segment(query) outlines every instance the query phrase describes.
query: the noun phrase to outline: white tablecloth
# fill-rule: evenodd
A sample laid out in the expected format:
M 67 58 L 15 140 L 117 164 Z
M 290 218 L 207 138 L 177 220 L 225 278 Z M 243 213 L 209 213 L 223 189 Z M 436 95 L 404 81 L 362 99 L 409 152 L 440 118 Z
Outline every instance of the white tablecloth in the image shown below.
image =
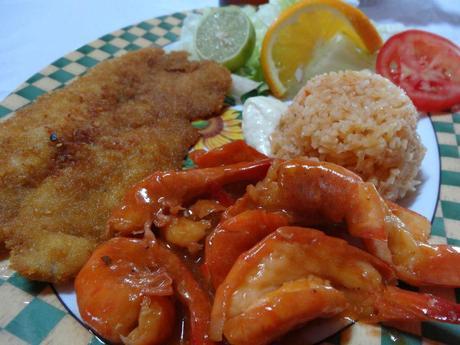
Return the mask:
M 120 28 L 140 21 L 169 13 L 197 8 L 218 5 L 218 0 L 63 0 L 0 0 L 0 101 L 26 79 L 53 61 L 71 51 L 105 34 Z M 382 21 L 396 20 L 414 26 L 421 26 L 431 31 L 438 32 L 460 44 L 460 0 L 361 0 L 361 8 L 373 18 Z
M 131 24 L 158 16 L 200 7 L 217 6 L 218 0 L 94 0 L 0 0 L 0 101 L 4 98 L 26 79 L 63 55 L 105 34 Z

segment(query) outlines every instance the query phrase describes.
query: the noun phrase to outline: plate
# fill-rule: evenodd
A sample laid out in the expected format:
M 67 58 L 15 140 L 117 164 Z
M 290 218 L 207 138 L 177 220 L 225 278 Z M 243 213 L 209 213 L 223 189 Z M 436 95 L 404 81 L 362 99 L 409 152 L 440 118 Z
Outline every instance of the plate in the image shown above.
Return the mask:
M 51 343 L 62 344 L 72 342 L 80 344 L 97 344 L 102 342 L 82 326 L 74 317 L 78 317 L 73 292 L 64 286 L 52 287 L 47 284 L 28 281 L 9 269 L 7 260 L 5 255 L 0 260 L 0 343 L 26 343 L 30 344 Z M 422 183 L 419 187 L 416 195 L 404 200 L 404 204 L 433 220 L 433 242 L 460 245 L 460 114 L 445 114 L 430 118 L 425 116 L 419 121 L 417 129 L 428 149 L 427 154 L 422 164 Z M 0 118 L 11 116 L 15 110 L 29 103 L 42 94 L 63 86 L 101 61 L 153 44 L 164 46 L 177 40 L 185 13 L 175 13 L 171 15 L 156 18 L 120 29 L 80 48 L 55 61 L 21 85 L 0 104 Z M 431 323 L 393 325 L 404 331 L 389 327 L 355 324 L 339 333 L 335 329 L 315 325 L 315 341 L 335 333 L 327 341 L 334 344 L 345 343 L 380 344 L 403 343 L 418 344 L 432 340 L 451 344 L 460 343 L 460 326 Z M 204 121 L 197 121 L 193 124 L 200 130 L 202 137 L 196 146 L 210 148 L 219 146 L 228 141 L 242 138 L 240 127 L 242 114 L 237 109 L 225 112 L 222 116 Z M 437 289 L 437 293 L 460 303 L 460 291 Z M 57 291 L 58 297 L 52 292 Z

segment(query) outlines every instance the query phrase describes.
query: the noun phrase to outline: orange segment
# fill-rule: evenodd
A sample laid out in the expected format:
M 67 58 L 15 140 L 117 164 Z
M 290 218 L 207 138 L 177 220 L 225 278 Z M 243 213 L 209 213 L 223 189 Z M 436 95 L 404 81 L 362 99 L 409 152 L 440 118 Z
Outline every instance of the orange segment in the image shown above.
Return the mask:
M 270 27 L 266 34 L 262 45 L 261 56 L 261 63 L 265 79 L 274 95 L 278 97 L 295 94 L 301 88 L 299 74 L 307 68 L 315 52 L 338 35 L 343 36 L 365 54 L 372 54 L 382 45 L 382 41 L 377 31 L 366 15 L 356 8 L 338 0 L 305 0 L 289 8 L 281 14 L 277 21 Z

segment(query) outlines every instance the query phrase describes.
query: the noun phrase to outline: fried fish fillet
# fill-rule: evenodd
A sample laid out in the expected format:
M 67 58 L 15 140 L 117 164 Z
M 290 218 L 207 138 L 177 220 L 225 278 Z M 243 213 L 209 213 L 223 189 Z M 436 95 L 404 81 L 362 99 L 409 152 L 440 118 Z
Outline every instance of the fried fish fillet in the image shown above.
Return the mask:
M 96 245 L 104 239 L 105 225 L 112 208 L 118 204 L 128 187 L 156 170 L 180 168 L 187 151 L 199 136 L 190 123 L 190 119 L 207 117 L 217 114 L 223 106 L 224 97 L 231 84 L 229 71 L 212 62 L 188 62 L 186 53 L 180 52 L 165 54 L 161 49 L 147 48 L 100 64 L 84 76 L 62 89 L 41 97 L 34 103 L 0 124 L 0 239 L 10 251 L 10 262 L 13 268 L 28 278 L 53 282 L 62 282 L 74 276 L 85 262 Z

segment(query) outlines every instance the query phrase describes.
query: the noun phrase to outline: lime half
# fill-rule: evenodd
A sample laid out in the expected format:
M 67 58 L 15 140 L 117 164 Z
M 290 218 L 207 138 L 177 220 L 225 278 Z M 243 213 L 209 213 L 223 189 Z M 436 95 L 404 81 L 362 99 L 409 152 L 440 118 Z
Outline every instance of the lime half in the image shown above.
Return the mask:
M 255 30 L 249 18 L 244 14 L 242 10 L 236 7 L 216 8 L 202 18 L 195 32 L 195 47 L 198 54 L 201 59 L 207 59 L 216 61 L 222 64 L 232 71 L 236 70 L 244 64 L 251 55 L 255 42 Z

